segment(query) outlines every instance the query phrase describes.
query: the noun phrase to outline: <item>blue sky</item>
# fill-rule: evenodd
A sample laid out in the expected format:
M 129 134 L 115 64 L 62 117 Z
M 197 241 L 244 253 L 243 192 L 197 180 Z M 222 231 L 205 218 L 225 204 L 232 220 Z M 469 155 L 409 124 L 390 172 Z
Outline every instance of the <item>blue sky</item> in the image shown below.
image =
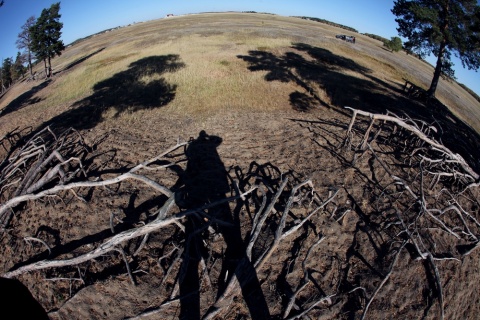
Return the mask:
M 219 1 L 209 0 L 205 1 L 195 0 L 133 0 L 63 0 L 61 4 L 60 14 L 64 25 L 62 39 L 64 43 L 68 44 L 78 39 L 109 28 L 126 25 L 131 23 L 161 18 L 170 13 L 177 15 L 213 11 L 252 11 L 273 13 L 285 16 L 310 16 L 324 19 L 352 27 L 363 33 L 372 33 L 388 38 L 397 35 L 395 17 L 390 11 L 393 6 L 393 1 L 381 0 L 300 0 L 293 1 L 276 0 L 263 0 Z M 38 17 L 43 9 L 58 1 L 50 0 L 5 0 L 5 4 L 0 10 L 0 58 L 15 57 L 18 50 L 15 44 L 22 26 L 31 15 Z M 454 60 L 456 75 L 459 82 L 463 83 L 480 95 L 480 73 L 464 69 L 459 61 Z M 429 59 L 430 64 L 435 61 Z

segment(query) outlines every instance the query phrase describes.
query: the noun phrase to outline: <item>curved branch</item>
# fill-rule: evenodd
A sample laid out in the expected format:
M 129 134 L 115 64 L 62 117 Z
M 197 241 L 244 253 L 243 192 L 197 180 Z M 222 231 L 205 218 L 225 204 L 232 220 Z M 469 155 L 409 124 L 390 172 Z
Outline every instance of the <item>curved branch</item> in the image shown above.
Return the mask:
M 364 116 L 369 117 L 373 120 L 380 120 L 392 122 L 401 127 L 407 130 L 415 135 L 420 139 L 426 142 L 432 147 L 437 149 L 443 152 L 448 155 L 452 159 L 458 161 L 459 165 L 470 175 L 476 180 L 480 179 L 480 175 L 475 172 L 466 162 L 461 155 L 455 153 L 445 146 L 435 141 L 430 138 L 424 133 L 414 126 L 411 125 L 398 118 L 393 116 L 380 114 L 376 114 L 360 110 L 345 106 L 345 108 L 351 110 L 355 115 L 359 114 Z

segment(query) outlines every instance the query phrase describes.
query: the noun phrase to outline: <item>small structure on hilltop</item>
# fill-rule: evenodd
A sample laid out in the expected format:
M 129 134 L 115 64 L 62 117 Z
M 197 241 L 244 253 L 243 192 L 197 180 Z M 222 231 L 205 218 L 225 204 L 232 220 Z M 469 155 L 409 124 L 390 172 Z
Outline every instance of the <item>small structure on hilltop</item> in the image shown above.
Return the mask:
M 174 17 L 174 14 L 168 14 L 167 13 L 166 18 L 173 17 Z

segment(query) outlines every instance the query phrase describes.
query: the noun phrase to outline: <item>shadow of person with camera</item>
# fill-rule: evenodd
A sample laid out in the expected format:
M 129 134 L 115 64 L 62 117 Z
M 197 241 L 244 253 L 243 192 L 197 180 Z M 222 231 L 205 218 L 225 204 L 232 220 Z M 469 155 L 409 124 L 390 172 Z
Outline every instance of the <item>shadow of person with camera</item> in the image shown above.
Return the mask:
M 19 280 L 0 277 L 0 305 L 1 319 L 29 319 L 48 320 L 49 318 L 46 312 L 37 300 L 33 296 L 25 285 L 22 284 Z
M 196 139 L 191 139 L 185 152 L 187 159 L 186 170 L 180 176 L 176 184 L 176 202 L 179 207 L 185 210 L 198 210 L 196 214 L 190 215 L 185 226 L 186 240 L 183 261 L 180 271 L 180 319 L 201 319 L 199 265 L 203 257 L 207 257 L 208 253 L 204 240 L 208 238 L 208 232 L 212 231 L 222 235 L 226 245 L 221 272 L 218 283 L 218 296 L 222 294 L 231 277 L 236 276 L 239 281 L 242 290 L 242 294 L 249 310 L 252 319 L 266 319 L 270 317 L 268 307 L 253 266 L 246 256 L 245 252 L 246 246 L 241 236 L 239 218 L 233 216 L 227 201 L 227 194 L 231 192 L 228 174 L 216 148 L 222 143 L 221 137 L 209 135 L 203 129 Z

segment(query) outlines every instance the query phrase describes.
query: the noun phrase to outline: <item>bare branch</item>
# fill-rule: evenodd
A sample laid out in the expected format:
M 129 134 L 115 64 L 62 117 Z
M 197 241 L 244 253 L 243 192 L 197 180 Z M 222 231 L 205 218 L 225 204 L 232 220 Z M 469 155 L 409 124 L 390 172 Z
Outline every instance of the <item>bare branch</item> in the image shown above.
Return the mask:
M 380 291 L 383 286 L 388 280 L 391 275 L 396 264 L 399 256 L 406 243 L 407 242 L 404 242 L 395 255 L 394 259 L 390 266 L 389 271 L 385 276 L 376 289 L 368 301 L 363 311 L 361 318 L 361 320 L 365 319 L 367 313 L 370 306 L 378 292 Z
M 24 240 L 28 242 L 29 241 L 34 241 L 38 242 L 42 244 L 46 247 L 49 252 L 50 255 L 51 253 L 51 249 L 47 243 L 40 239 L 33 237 L 25 237 Z
M 344 108 L 351 110 L 355 115 L 359 114 L 374 119 L 382 120 L 392 122 L 401 127 L 407 130 L 415 135 L 420 139 L 424 141 L 432 147 L 442 151 L 447 155 L 450 159 L 455 160 L 459 163 L 466 172 L 476 180 L 478 180 L 480 177 L 466 162 L 460 155 L 453 152 L 449 149 L 443 145 L 435 141 L 430 138 L 424 133 L 417 128 L 413 126 L 408 124 L 400 119 L 392 116 L 379 114 L 375 114 L 355 109 L 348 107 Z

